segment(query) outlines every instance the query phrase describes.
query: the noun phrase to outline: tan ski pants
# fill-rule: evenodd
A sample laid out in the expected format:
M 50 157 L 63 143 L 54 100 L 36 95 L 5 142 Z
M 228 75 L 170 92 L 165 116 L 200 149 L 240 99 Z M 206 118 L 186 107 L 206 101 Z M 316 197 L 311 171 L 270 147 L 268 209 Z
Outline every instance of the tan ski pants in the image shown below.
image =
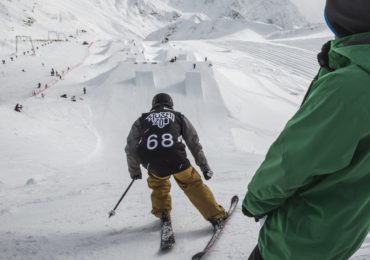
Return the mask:
M 177 173 L 173 175 L 178 185 L 206 220 L 219 218 L 225 216 L 225 211 L 223 207 L 218 204 L 209 188 L 203 182 L 200 175 L 193 167 L 190 167 L 185 170 Z M 159 218 L 164 214 L 170 215 L 171 210 L 172 208 L 170 191 L 171 187 L 170 176 L 166 177 L 159 177 L 149 173 L 149 176 L 147 180 L 149 188 L 152 189 L 151 199 L 152 203 L 152 214 Z

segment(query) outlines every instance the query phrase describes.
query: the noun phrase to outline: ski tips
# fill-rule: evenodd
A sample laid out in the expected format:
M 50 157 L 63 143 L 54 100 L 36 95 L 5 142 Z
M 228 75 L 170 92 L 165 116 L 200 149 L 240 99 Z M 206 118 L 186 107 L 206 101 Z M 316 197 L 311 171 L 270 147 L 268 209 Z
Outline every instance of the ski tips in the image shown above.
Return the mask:
M 172 244 L 170 245 L 165 245 L 160 247 L 160 251 L 162 252 L 166 252 L 170 251 L 173 247 L 175 245 Z
M 115 211 L 113 210 L 108 213 L 108 218 L 110 218 L 115 215 Z
M 239 201 L 239 197 L 236 195 L 234 195 L 231 200 L 232 204 L 234 202 Z
M 192 257 L 192 260 L 198 260 L 203 258 L 201 257 L 203 257 L 205 253 L 204 252 L 200 252 L 196 254 Z
M 229 218 L 230 218 L 232 213 L 234 212 L 236 207 L 239 200 L 239 196 L 235 195 L 231 198 L 231 202 L 228 212 L 227 210 L 228 216 L 224 221 L 223 225 L 214 230 L 213 234 L 211 238 L 208 242 L 205 248 L 201 251 L 192 256 L 192 260 L 198 260 L 203 258 L 214 244 L 219 236 L 220 236 L 221 232 Z

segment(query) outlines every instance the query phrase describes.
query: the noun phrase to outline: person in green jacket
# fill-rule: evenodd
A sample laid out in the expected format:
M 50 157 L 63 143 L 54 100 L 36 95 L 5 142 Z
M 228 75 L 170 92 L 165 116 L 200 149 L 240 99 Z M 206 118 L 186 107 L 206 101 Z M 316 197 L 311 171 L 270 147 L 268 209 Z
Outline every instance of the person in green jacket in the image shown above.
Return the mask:
M 318 57 L 321 68 L 310 87 L 299 110 L 287 124 L 280 135 L 270 148 L 265 159 L 248 185 L 248 190 L 243 202 L 242 209 L 244 214 L 255 219 L 267 218 L 259 233 L 258 244 L 248 259 L 283 260 L 337 260 L 348 259 L 360 248 L 370 229 L 370 0 L 327 0 L 325 14 L 328 25 L 336 35 L 336 39 L 324 45 Z

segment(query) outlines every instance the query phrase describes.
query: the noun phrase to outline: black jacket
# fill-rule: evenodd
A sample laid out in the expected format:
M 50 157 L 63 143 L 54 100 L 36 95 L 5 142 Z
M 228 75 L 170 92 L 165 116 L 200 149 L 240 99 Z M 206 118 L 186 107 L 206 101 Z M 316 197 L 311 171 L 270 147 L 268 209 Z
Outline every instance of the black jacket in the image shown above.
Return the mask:
M 184 170 L 190 166 L 190 162 L 187 158 L 184 141 L 193 155 L 198 166 L 204 171 L 210 170 L 196 131 L 188 119 L 181 113 L 163 106 L 159 106 L 152 109 L 150 112 L 142 114 L 142 116 L 135 121 L 127 138 L 127 145 L 125 149 L 130 175 L 133 176 L 141 175 L 140 164 L 146 168 L 150 172 L 160 177 L 164 177 Z

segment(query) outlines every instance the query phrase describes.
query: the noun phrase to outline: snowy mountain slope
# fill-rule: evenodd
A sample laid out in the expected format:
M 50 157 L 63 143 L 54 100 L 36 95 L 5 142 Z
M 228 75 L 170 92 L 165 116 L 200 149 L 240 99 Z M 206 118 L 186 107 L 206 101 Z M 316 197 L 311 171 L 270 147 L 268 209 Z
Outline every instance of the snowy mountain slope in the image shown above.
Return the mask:
M 327 1 L 317 0 L 313 0 L 309 1 L 303 0 L 291 0 L 291 1 L 300 11 L 310 23 L 325 23 L 324 15 L 323 15 L 326 2 Z
M 276 25 L 286 29 L 305 26 L 307 22 L 303 16 L 299 12 L 297 8 L 288 0 L 221 0 L 217 1 L 211 0 L 191 0 L 187 1 L 171 0 L 167 0 L 171 5 L 186 12 L 195 13 L 205 13 L 208 17 L 213 18 L 227 17 L 237 19 L 245 19 L 249 21 L 257 21 Z
M 301 28 L 309 25 L 305 18 L 301 15 L 296 7 L 289 1 L 274 0 L 262 1 L 242 0 L 232 1 L 228 0 L 218 1 L 179 1 L 168 1 L 171 5 L 188 13 L 187 17 L 183 16 L 176 21 L 161 29 L 148 35 L 147 40 L 160 40 L 166 38 L 174 40 L 216 38 L 239 32 L 249 28 L 257 29 L 259 34 L 264 35 L 281 30 L 291 30 L 295 28 Z
M 16 29 L 15 34 L 22 32 L 44 37 L 46 31 L 53 22 L 61 31 L 70 32 L 84 27 L 88 32 L 68 42 L 56 42 L 39 48 L 34 56 L 20 55 L 15 61 L 0 65 L 0 203 L 0 259 L 188 259 L 206 243 L 212 228 L 193 207 L 174 182 L 172 187 L 173 203 L 172 219 L 177 243 L 172 251 L 165 255 L 158 253 L 159 237 L 158 222 L 150 213 L 150 192 L 144 179 L 136 181 L 111 220 L 106 217 L 130 181 L 123 149 L 132 123 L 141 113 L 148 110 L 154 93 L 165 91 L 173 96 L 176 108 L 185 114 L 195 125 L 215 176 L 208 183 L 220 203 L 225 207 L 234 193 L 244 197 L 247 184 L 262 160 L 267 150 L 291 115 L 295 113 L 310 81 L 318 67 L 314 56 L 331 35 L 327 32 L 304 30 L 283 34 L 271 34 L 277 26 L 210 17 L 204 13 L 194 14 L 170 1 L 65 1 L 61 2 L 37 1 L 44 11 L 36 11 L 34 27 L 28 31 L 18 22 L 10 22 Z M 210 259 L 246 259 L 256 243 L 259 227 L 254 221 L 243 216 L 239 205 L 235 214 L 211 253 Z M 201 29 L 193 35 L 188 31 L 178 31 L 176 37 L 180 40 L 167 43 L 137 40 L 167 25 L 178 12 L 182 15 L 180 19 L 196 21 L 215 22 L 218 26 L 218 34 Z M 66 74 L 44 91 L 45 97 L 30 95 L 40 81 L 43 85 L 56 79 L 49 74 L 52 67 Z M 32 3 L 10 6 L 9 2 L 1 2 L 14 14 L 23 14 L 22 8 L 32 8 Z M 352 259 L 370 259 L 368 238 L 362 248 Z M 13 110 L 15 103 L 21 103 L 24 108 L 21 114 Z M 164 10 L 158 18 L 152 11 L 160 9 Z M 81 45 L 81 40 L 87 40 L 93 45 Z M 175 64 L 168 61 L 175 56 L 179 57 Z M 192 35 L 193 41 L 183 40 Z M 82 94 L 85 86 L 87 94 Z
M 85 0 L 81 1 L 55 1 L 53 2 L 42 0 L 32 2 L 24 0 L 20 0 L 18 4 L 8 1 L 2 3 L 2 9 L 0 18 L 2 22 L 0 26 L 1 32 L 3 33 L 2 38 L 12 38 L 16 35 L 27 35 L 31 34 L 34 37 L 46 37 L 48 31 L 57 31 L 66 35 L 75 34 L 77 30 L 83 29 L 92 34 L 101 38 L 107 37 L 109 38 L 113 37 L 142 38 L 148 33 L 172 20 L 176 15 L 175 11 L 171 8 L 158 1 L 144 1 L 140 4 L 135 1 L 116 1 L 112 0 L 104 1 L 100 0 L 92 1 Z
M 231 26 L 233 20 L 250 21 L 257 21 L 278 26 L 286 30 L 307 25 L 306 21 L 296 8 L 287 0 L 269 0 L 259 1 L 247 0 L 200 1 L 171 1 L 157 0 L 153 1 L 143 0 L 109 0 L 105 1 L 99 0 L 91 1 L 87 0 L 77 1 L 67 0 L 62 2 L 56 1 L 52 2 L 44 0 L 31 1 L 19 0 L 16 5 L 13 1 L 5 1 L 1 3 L 0 20 L 1 39 L 14 40 L 15 35 L 31 35 L 35 38 L 45 39 L 50 31 L 54 33 L 59 33 L 61 38 L 76 34 L 82 30 L 87 31 L 86 37 L 90 35 L 101 38 L 111 37 L 138 38 L 144 38 L 149 34 L 176 21 L 183 23 L 193 23 L 191 27 L 197 27 L 197 23 L 215 20 L 213 24 L 202 23 L 202 27 L 208 26 L 208 30 L 220 26 Z M 226 25 L 220 24 L 219 19 L 232 21 L 225 21 Z M 3 48 L 3 53 L 5 49 L 4 40 L 1 40 Z M 241 29 L 239 24 L 235 29 Z M 249 25 L 244 23 L 244 27 Z
M 261 42 L 272 33 L 277 32 L 278 28 L 274 25 L 250 22 L 241 20 L 217 19 L 206 21 L 198 21 L 196 16 L 193 20 L 184 20 L 178 21 L 164 28 L 153 32 L 147 36 L 146 40 L 151 41 L 155 40 L 159 41 L 166 38 L 177 41 L 180 40 L 213 39 L 222 38 L 233 38 L 233 35 L 237 34 L 239 39 L 242 34 L 247 38 L 251 38 L 254 40 L 260 39 Z

